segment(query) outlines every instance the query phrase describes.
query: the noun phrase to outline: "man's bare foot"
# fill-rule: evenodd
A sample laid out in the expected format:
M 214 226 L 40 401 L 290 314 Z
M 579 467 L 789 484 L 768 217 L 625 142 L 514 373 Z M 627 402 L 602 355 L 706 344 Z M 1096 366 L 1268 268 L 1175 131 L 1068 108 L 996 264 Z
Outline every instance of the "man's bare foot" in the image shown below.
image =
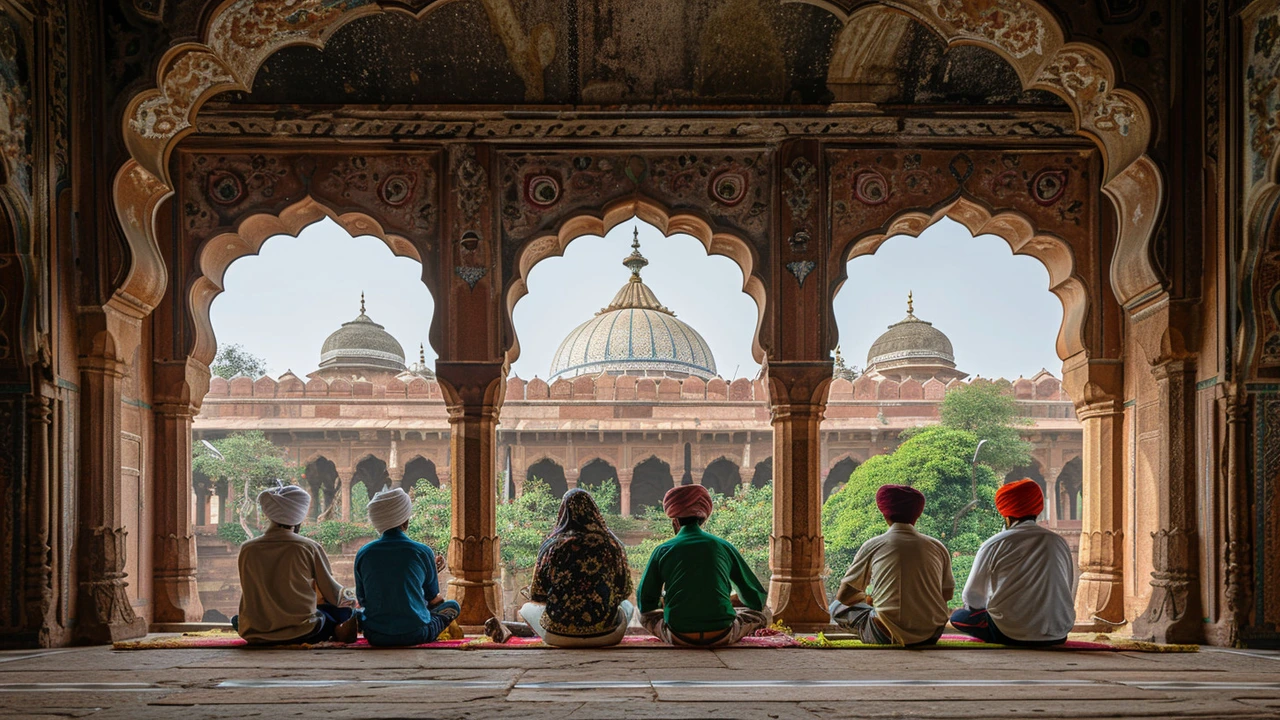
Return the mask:
M 497 618 L 494 617 L 487 620 L 484 627 L 485 633 L 490 639 L 497 643 L 506 643 L 512 636 L 511 630 Z
M 358 618 L 354 613 L 350 619 L 338 625 L 335 630 L 335 640 L 344 643 L 352 643 L 356 642 L 358 634 Z

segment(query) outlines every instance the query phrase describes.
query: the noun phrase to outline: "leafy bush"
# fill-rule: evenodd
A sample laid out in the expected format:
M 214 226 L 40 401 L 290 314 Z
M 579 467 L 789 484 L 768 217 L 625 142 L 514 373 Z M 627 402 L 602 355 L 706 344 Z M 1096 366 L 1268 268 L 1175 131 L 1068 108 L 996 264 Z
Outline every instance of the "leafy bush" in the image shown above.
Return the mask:
M 499 545 L 501 562 L 511 572 L 533 568 L 538 550 L 554 526 L 562 499 L 552 494 L 548 485 L 540 478 L 535 477 L 527 481 L 520 496 L 497 506 L 497 533 L 500 539 Z
M 350 492 L 351 503 L 350 508 L 350 517 L 355 518 L 367 519 L 368 515 L 368 506 L 370 499 L 367 486 L 362 482 L 354 484 Z
M 238 523 L 224 522 L 217 525 L 217 533 L 220 538 L 237 546 L 242 545 L 249 537 Z
M 437 488 L 425 480 L 420 480 L 412 491 L 413 511 L 408 531 L 410 537 L 429 546 L 439 555 L 443 556 L 447 554 L 451 533 L 451 523 L 452 511 L 451 504 L 452 494 L 449 488 Z
M 303 524 L 299 533 L 318 542 L 329 552 L 337 552 L 344 544 L 360 539 L 377 537 L 378 533 L 371 525 L 364 523 L 345 522 L 337 520 L 331 520 L 323 522 Z

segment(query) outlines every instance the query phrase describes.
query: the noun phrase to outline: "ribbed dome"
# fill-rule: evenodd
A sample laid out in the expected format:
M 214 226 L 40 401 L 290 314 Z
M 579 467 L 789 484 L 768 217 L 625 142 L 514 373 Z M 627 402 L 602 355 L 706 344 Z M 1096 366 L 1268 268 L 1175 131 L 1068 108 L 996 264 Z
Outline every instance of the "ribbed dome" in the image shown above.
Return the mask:
M 601 373 L 622 374 L 668 373 L 675 375 L 691 375 L 706 379 L 716 377 L 716 365 L 709 346 L 701 335 L 660 303 L 652 291 L 640 278 L 640 270 L 649 263 L 639 252 L 638 230 L 632 253 L 623 263 L 632 270 L 632 277 L 618 292 L 610 305 L 569 333 L 556 352 L 551 367 L 551 378 Z
M 383 326 L 375 322 L 365 314 L 364 300 L 362 294 L 360 314 L 352 321 L 345 323 L 325 340 L 321 352 L 320 369 L 358 368 L 400 371 L 406 370 L 404 351 L 399 342 L 385 330 Z
M 954 368 L 955 364 L 952 344 L 948 337 L 929 323 L 914 316 L 912 300 L 909 295 L 907 316 L 901 321 L 894 324 L 872 344 L 867 356 L 867 370 L 883 371 L 887 369 L 918 366 L 927 367 L 938 366 Z

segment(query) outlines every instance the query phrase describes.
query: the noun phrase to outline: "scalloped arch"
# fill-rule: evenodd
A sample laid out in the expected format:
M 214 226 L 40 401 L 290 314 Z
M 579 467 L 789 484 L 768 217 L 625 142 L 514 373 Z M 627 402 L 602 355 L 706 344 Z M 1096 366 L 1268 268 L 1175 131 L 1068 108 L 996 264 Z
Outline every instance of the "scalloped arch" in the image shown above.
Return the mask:
M 1058 297 L 1063 307 L 1063 320 L 1058 333 L 1055 349 L 1062 360 L 1087 351 L 1084 325 L 1090 311 L 1087 283 L 1076 273 L 1074 256 L 1068 242 L 1055 236 L 1038 232 L 1027 218 L 1020 213 L 1009 211 L 995 213 L 974 199 L 963 196 L 930 214 L 918 211 L 906 211 L 894 217 L 880 230 L 851 240 L 842 248 L 838 248 L 839 275 L 832 294 L 833 299 L 846 278 L 845 265 L 854 258 L 874 254 L 889 238 L 899 235 L 917 237 L 926 229 L 946 217 L 959 222 L 973 235 L 990 234 L 1005 239 L 1014 254 L 1034 257 L 1044 265 L 1050 276 L 1049 290 Z
M 201 42 L 176 43 L 158 62 L 155 87 L 136 93 L 126 108 L 122 131 L 131 158 L 115 177 L 113 198 L 133 259 L 111 303 L 128 314 L 144 318 L 160 301 L 168 278 L 154 231 L 154 212 L 173 193 L 166 160 L 178 141 L 192 131 L 192 120 L 205 100 L 224 90 L 249 90 L 262 63 L 277 50 L 296 45 L 322 46 L 341 26 L 366 15 L 395 11 L 421 16 L 448 3 L 444 0 L 415 12 L 398 3 L 363 0 L 226 0 L 211 13 Z M 949 44 L 976 44 L 997 52 L 1013 66 L 1024 86 L 1054 91 L 1072 107 L 1080 133 L 1093 139 L 1103 151 L 1103 187 L 1122 217 L 1112 271 L 1113 290 L 1122 304 L 1131 308 L 1164 291 L 1161 278 L 1150 258 L 1149 244 L 1163 197 L 1159 170 L 1145 154 L 1152 134 L 1152 115 L 1138 95 L 1116 87 L 1114 65 L 1102 50 L 1083 43 L 1067 43 L 1059 22 L 1048 9 L 1032 0 L 991 0 L 979 4 L 957 0 L 880 0 L 883 5 L 905 12 L 940 35 Z M 847 21 L 853 17 L 839 1 L 814 1 Z
M 511 344 L 506 357 L 508 364 L 514 363 L 519 356 L 519 341 L 514 329 L 513 312 L 518 301 L 528 293 L 527 280 L 529 273 L 537 263 L 549 257 L 562 256 L 566 247 L 577 238 L 589 235 L 603 237 L 614 227 L 633 218 L 637 218 L 657 228 L 666 236 L 683 233 L 692 236 L 702 244 L 707 254 L 728 257 L 738 265 L 743 274 L 743 291 L 755 301 L 758 311 L 752 351 L 756 361 L 762 362 L 765 354 L 759 335 L 763 324 L 766 298 L 765 282 L 756 272 L 757 258 L 750 245 L 734 234 L 716 231 L 706 219 L 692 212 L 684 211 L 673 213 L 660 203 L 645 197 L 634 197 L 608 204 L 600 213 L 584 212 L 568 217 L 555 229 L 528 239 L 517 254 L 516 274 L 505 291 L 506 322 L 511 331 Z
M 210 364 L 216 354 L 216 336 L 210 320 L 210 309 L 213 301 L 222 291 L 226 271 L 234 261 L 250 255 L 257 255 L 267 240 L 280 235 L 295 237 L 305 228 L 326 218 L 331 219 L 352 236 L 373 236 L 382 240 L 395 256 L 423 262 L 414 245 L 405 237 L 387 233 L 378 221 L 363 213 L 337 213 L 313 198 L 307 197 L 285 209 L 279 215 L 265 214 L 252 215 L 243 219 L 234 231 L 223 233 L 208 240 L 197 254 L 197 266 L 201 272 L 189 289 L 188 300 L 195 326 L 195 343 L 191 356 L 206 367 Z

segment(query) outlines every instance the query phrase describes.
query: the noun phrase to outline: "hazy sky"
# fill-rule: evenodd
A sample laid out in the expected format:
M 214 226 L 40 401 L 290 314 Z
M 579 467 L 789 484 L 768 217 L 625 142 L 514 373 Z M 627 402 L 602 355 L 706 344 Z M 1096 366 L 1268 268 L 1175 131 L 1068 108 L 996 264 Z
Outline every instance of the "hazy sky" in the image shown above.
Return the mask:
M 974 239 L 962 226 L 945 219 L 917 238 L 894 237 L 874 255 L 850 262 L 849 278 L 834 302 L 845 361 L 863 367 L 868 347 L 885 329 L 905 316 L 907 291 L 914 291 L 916 316 L 931 322 L 951 338 L 960 370 L 985 376 L 1030 376 L 1042 368 L 1061 374 L 1054 344 L 1062 314 L 1060 302 L 1048 290 L 1048 272 L 1034 258 L 1014 257 L 1004 241 L 991 235 Z M 378 238 L 352 238 L 328 220 L 306 228 L 298 238 L 276 237 L 264 244 L 262 254 L 235 262 L 225 276 L 226 291 L 212 303 L 212 321 L 219 343 L 237 342 L 266 359 L 272 376 L 290 369 L 301 377 L 315 370 L 324 338 L 358 314 L 361 291 L 367 295 L 367 313 L 401 342 L 410 363 L 416 361 L 418 344 L 427 340 L 433 304 L 415 261 L 395 257 Z M 654 227 L 635 221 L 617 227 L 604 238 L 583 237 L 570 244 L 564 257 L 544 260 L 531 271 L 528 295 L 518 302 L 514 316 L 522 352 L 512 371 L 524 378 L 546 377 L 557 346 L 570 331 L 607 305 L 630 274 L 620 261 L 629 253 L 633 227 L 639 227 L 643 253 L 651 263 L 642 275 L 662 303 L 706 337 L 722 377 L 753 377 L 760 369 L 750 353 L 757 312 L 754 301 L 742 292 L 741 270 L 728 258 L 707 255 L 698 240 L 682 235 L 665 238 Z M 426 361 L 434 362 L 435 353 L 428 343 Z

